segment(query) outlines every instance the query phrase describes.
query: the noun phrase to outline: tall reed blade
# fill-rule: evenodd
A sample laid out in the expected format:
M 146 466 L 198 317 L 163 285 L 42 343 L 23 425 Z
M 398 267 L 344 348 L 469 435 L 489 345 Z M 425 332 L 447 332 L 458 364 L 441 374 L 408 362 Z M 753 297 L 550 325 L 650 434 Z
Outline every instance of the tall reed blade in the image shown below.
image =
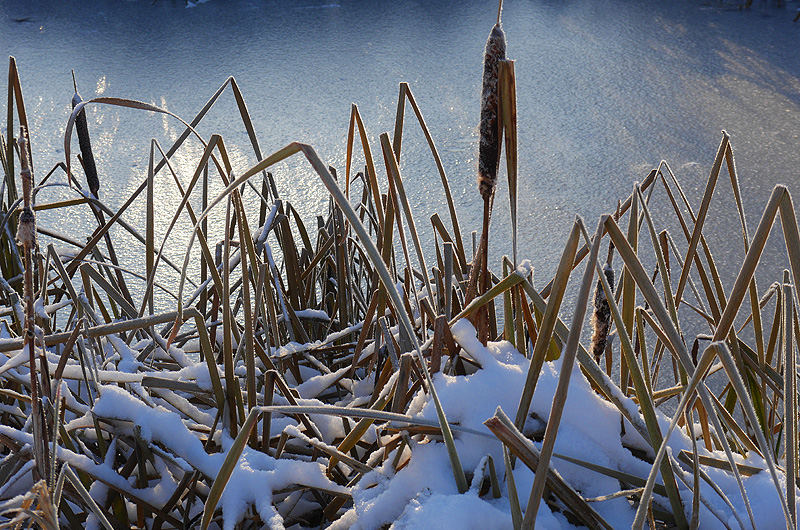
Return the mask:
M 514 60 L 502 60 L 499 64 L 499 79 L 500 107 L 505 140 L 509 201 L 512 230 L 512 253 L 514 266 L 518 265 L 517 246 L 517 186 L 518 182 L 517 167 L 517 116 L 516 93 L 516 83 L 514 67 Z
M 18 123 L 21 131 L 21 135 L 26 141 L 26 154 L 30 168 L 33 169 L 33 163 L 32 148 L 29 135 L 30 129 L 28 123 L 26 109 L 21 86 L 16 60 L 12 55 L 9 59 L 8 90 L 7 115 L 7 124 L 6 131 L 8 135 L 12 135 L 12 131 L 14 131 L 14 108 L 16 108 Z M 9 139 L 6 145 L 6 161 L 8 168 L 7 183 L 9 190 L 9 203 L 13 202 L 16 198 L 16 187 L 13 181 L 14 169 L 14 154 L 13 147 L 14 143 Z
M 786 468 L 787 500 L 792 526 L 796 528 L 797 520 L 795 487 L 791 486 L 796 483 L 797 471 L 797 450 L 798 446 L 797 431 L 797 409 L 796 380 L 797 372 L 796 354 L 792 340 L 793 336 L 793 331 L 792 321 L 795 314 L 794 299 L 791 286 L 784 283 L 783 288 L 785 302 L 783 323 L 785 363 L 784 378 L 784 407 L 785 439 L 785 464 Z
M 628 266 L 623 269 L 622 288 L 622 314 L 625 330 L 629 336 L 633 336 L 634 311 L 636 303 L 636 291 L 632 275 Z M 640 202 L 641 195 L 638 191 L 638 185 L 635 185 L 631 198 L 631 204 L 628 221 L 627 240 L 634 252 L 638 251 L 639 240 Z M 627 393 L 628 368 L 624 356 L 620 361 L 620 386 L 624 393 Z
M 390 177 L 396 187 L 400 204 L 401 204 L 417 255 L 420 265 L 429 301 L 431 301 L 437 314 L 439 310 L 437 297 L 434 294 L 416 226 L 400 173 L 399 168 L 389 141 L 388 135 L 384 132 L 380 137 L 383 154 L 390 172 Z
M 551 338 L 558 322 L 558 315 L 567 285 L 572 266 L 580 239 L 580 228 L 577 221 L 573 224 L 554 279 L 552 291 L 548 301 L 533 350 L 523 391 L 515 418 L 515 426 L 520 430 L 524 427 L 535 389 L 543 363 L 551 342 Z
M 575 360 L 583 322 L 594 275 L 603 232 L 604 219 L 601 218 L 592 241 L 589 257 L 579 293 L 573 318 L 569 337 L 563 351 L 558 384 L 548 420 L 541 452 L 523 523 L 523 528 L 528 529 L 534 528 L 539 504 L 544 491 L 550 459 L 553 453 L 558 429 L 566 400 Z M 580 227 L 583 223 L 579 218 L 575 223 Z
M 367 251 L 379 276 L 384 288 L 396 310 L 396 314 L 401 324 L 412 341 L 416 355 L 421 366 L 437 414 L 458 490 L 462 493 L 468 491 L 468 484 L 455 445 L 453 436 L 427 366 L 427 361 L 423 358 L 417 337 L 392 279 L 377 249 L 372 241 L 336 182 L 321 162 L 312 148 L 306 145 L 300 144 L 302 150 L 345 215 Z
M 145 267 L 155 282 L 156 263 L 155 262 L 155 188 L 154 184 L 155 176 L 154 166 L 155 146 L 155 142 L 152 141 L 148 163 L 146 198 L 145 231 Z M 153 289 L 148 286 L 146 300 L 143 301 L 142 310 L 145 308 L 145 302 L 150 313 L 154 313 L 154 302 Z M 82 110 L 76 122 L 76 128 L 80 137 L 80 116 L 85 114 L 85 110 Z M 83 142 L 80 147 L 83 148 Z M 85 123 L 85 115 L 83 120 Z
M 724 340 L 729 334 L 743 299 L 749 289 L 749 285 L 761 256 L 776 216 L 780 209 L 782 221 L 785 213 L 786 213 L 786 226 L 784 226 L 784 237 L 788 243 L 795 238 L 785 236 L 792 234 L 790 218 L 795 217 L 793 213 L 784 212 L 783 203 L 788 196 L 788 190 L 783 186 L 776 186 L 771 194 L 762 216 L 731 292 L 728 298 L 728 302 L 721 316 L 714 333 L 714 340 Z M 790 264 L 792 262 L 795 281 L 800 277 L 800 260 L 789 251 Z M 794 226 L 794 234 L 797 234 L 796 220 Z
M 684 267 L 681 273 L 675 295 L 676 302 L 680 300 L 687 281 L 689 272 L 693 258 L 697 248 L 710 204 L 713 192 L 729 142 L 729 135 L 723 131 L 723 136 L 709 177 L 701 206 L 698 215 L 684 262 Z
M 364 153 L 368 180 L 379 222 L 383 223 L 383 204 L 381 200 L 381 194 L 377 179 L 374 162 L 366 131 L 357 106 L 354 103 L 351 108 L 351 114 L 347 144 L 346 176 L 345 183 L 346 194 L 349 198 L 349 188 L 355 127 L 358 126 L 362 148 Z
M 467 262 L 462 236 L 455 205 L 450 186 L 442 161 L 429 130 L 410 88 L 407 83 L 401 83 L 400 94 L 401 101 L 405 97 L 411 106 L 421 127 L 437 168 L 445 195 L 453 229 L 453 237 L 458 259 L 464 267 Z M 395 125 L 394 146 L 398 163 L 400 158 L 403 124 L 403 117 L 401 113 L 405 104 L 398 100 L 398 112 Z M 466 272 L 465 267 L 459 273 Z

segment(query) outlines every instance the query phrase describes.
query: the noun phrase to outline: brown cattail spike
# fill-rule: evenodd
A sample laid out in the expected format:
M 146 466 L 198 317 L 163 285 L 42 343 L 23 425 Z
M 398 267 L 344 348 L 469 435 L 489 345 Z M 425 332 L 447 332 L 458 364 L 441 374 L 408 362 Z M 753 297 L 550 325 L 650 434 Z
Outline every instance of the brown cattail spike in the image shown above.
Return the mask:
M 591 343 L 592 341 L 592 352 L 598 363 L 605 350 L 610 327 L 610 308 L 602 282 L 598 280 L 594 298 L 594 306 L 591 320 L 592 332 Z M 605 264 L 603 271 L 611 289 L 614 290 L 614 270 L 607 264 Z
M 27 250 L 35 248 L 35 243 L 36 239 L 35 232 L 35 217 L 33 211 L 30 207 L 24 207 L 20 213 L 18 221 L 18 227 L 16 237 L 20 245 Z
M 81 158 L 88 186 L 90 191 L 95 198 L 99 197 L 99 190 L 100 184 L 88 130 L 88 124 L 85 109 L 81 109 L 75 120 L 75 125 L 78 137 L 81 154 Z M 75 92 L 72 101 L 72 105 L 73 109 L 83 101 L 78 93 L 73 71 L 73 80 L 75 88 Z
M 499 23 L 493 27 L 486 45 L 485 52 L 480 124 L 479 164 L 478 171 L 479 189 L 482 197 L 486 198 L 492 195 L 494 190 L 499 162 L 500 149 L 499 144 L 499 124 L 498 120 L 499 104 L 498 92 L 499 62 L 505 59 L 506 53 L 506 46 L 504 33 Z
M 32 175 L 27 155 L 28 151 L 24 127 L 21 131 L 18 143 L 20 154 L 21 167 L 20 174 L 23 192 L 23 208 L 19 215 L 17 235 L 17 239 L 22 247 L 28 252 L 31 249 L 35 248 L 36 235 L 35 228 L 35 217 L 32 208 L 33 197 L 32 199 L 33 186 Z

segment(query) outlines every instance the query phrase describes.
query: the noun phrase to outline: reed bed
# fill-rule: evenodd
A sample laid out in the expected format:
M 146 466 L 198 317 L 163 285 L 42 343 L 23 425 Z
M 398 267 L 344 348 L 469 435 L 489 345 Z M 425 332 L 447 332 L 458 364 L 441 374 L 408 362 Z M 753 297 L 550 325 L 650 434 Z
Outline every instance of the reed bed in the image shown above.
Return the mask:
M 723 133 L 701 204 L 692 206 L 667 162 L 661 162 L 591 229 L 575 219 L 554 278 L 534 284 L 529 264 L 516 257 L 516 103 L 513 61 L 501 58 L 496 66 L 495 149 L 504 141 L 515 254 L 489 271 L 487 218 L 500 158 L 495 154 L 476 194 L 488 207 L 483 246 L 475 257 L 466 253 L 444 166 L 409 85 L 400 84 L 395 130 L 372 147 L 356 104 L 352 107 L 344 172 L 329 168 L 308 144 L 294 143 L 264 157 L 237 81 L 230 77 L 189 122 L 149 104 L 107 96 L 83 101 L 77 94 L 65 134 L 65 157 L 46 172 L 31 167 L 31 139 L 16 63 L 10 59 L 6 131 L 21 131 L 18 139 L 2 137 L 3 184 L 0 228 L 0 528 L 276 528 L 417 528 L 462 512 L 486 517 L 480 527 L 547 528 L 560 524 L 601 528 L 796 528 L 798 322 L 795 286 L 800 273 L 800 237 L 789 191 L 776 186 L 754 231 L 746 222 L 730 138 Z M 84 110 L 87 105 L 124 107 L 168 114 L 185 125 L 184 133 L 166 151 L 152 141 L 147 178 L 122 207 L 111 210 L 98 196 L 102 179 L 95 168 Z M 404 129 L 420 125 L 438 169 L 449 213 L 415 219 L 399 168 Z M 745 259 L 726 289 L 703 230 L 724 173 L 733 190 Z M 312 225 L 281 197 L 271 170 L 284 160 L 313 170 L 330 194 L 329 208 Z M 194 129 L 224 94 L 232 94 L 258 163 L 235 173 L 222 136 L 201 137 Z M 74 252 L 60 252 L 52 242 L 53 227 L 33 226 L 38 210 L 90 208 L 98 226 Z M 778 223 L 791 268 L 765 289 L 756 284 L 755 273 L 771 230 Z M 181 201 L 161 242 L 155 237 L 155 178 L 170 178 Z M 149 277 L 135 277 L 115 255 L 112 226 L 140 244 Z M 175 310 L 155 313 L 153 300 L 160 269 L 180 270 Z M 178 219 L 187 217 L 193 226 L 183 265 L 163 259 Z M 87 177 L 89 191 L 59 202 L 36 204 L 36 191 L 59 179 L 78 191 Z M 188 179 L 178 178 L 172 159 L 191 136 L 204 146 Z M 137 198 L 148 203 L 144 235 L 124 221 L 129 207 Z M 417 229 L 429 222 L 435 231 L 435 254 L 424 256 Z M 563 306 L 568 283 L 580 284 L 573 307 Z M 208 218 L 224 221 L 219 239 L 208 228 Z M 71 154 L 73 128 L 80 138 L 80 156 Z M 591 300 L 592 337 L 583 335 Z M 199 246 L 199 268 L 190 262 Z

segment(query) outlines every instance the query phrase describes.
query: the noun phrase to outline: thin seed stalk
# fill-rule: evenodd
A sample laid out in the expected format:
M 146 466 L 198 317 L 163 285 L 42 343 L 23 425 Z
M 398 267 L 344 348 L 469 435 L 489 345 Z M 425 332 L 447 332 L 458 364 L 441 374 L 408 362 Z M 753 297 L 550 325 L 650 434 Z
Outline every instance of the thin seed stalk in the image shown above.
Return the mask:
M 490 285 L 488 267 L 488 234 L 493 200 L 493 196 L 486 196 L 484 199 L 484 208 L 483 229 L 481 241 L 479 248 L 480 257 L 478 261 L 479 265 L 476 269 L 479 276 L 477 280 L 479 287 L 476 294 L 480 295 L 488 291 Z M 488 343 L 489 335 L 489 314 L 488 305 L 484 305 L 475 314 L 475 323 L 478 334 L 478 338 L 484 346 Z

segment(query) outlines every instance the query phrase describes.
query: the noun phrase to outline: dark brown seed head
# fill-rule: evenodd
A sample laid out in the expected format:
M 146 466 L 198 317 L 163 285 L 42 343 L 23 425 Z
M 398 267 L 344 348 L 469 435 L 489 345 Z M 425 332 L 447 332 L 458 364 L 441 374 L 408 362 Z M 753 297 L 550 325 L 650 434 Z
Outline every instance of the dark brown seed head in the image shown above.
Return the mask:
M 100 184 L 88 130 L 88 126 L 85 109 L 81 110 L 76 118 L 75 125 L 79 141 L 83 166 L 88 186 L 90 191 L 95 197 L 99 197 L 99 190 Z M 82 100 L 76 89 L 72 102 L 73 108 L 82 102 Z
M 499 125 L 498 121 L 499 103 L 498 92 L 499 62 L 505 59 L 506 53 L 506 47 L 504 33 L 500 25 L 496 24 L 492 30 L 486 45 L 485 53 L 480 125 L 479 163 L 478 172 L 479 189 L 482 197 L 486 198 L 492 195 L 495 186 L 499 161 Z
M 598 280 L 594 298 L 594 308 L 591 320 L 592 332 L 592 351 L 598 363 L 605 350 L 610 328 L 610 308 L 605 291 L 600 280 Z M 614 270 L 606 263 L 603 272 L 612 290 L 614 289 Z
M 35 224 L 35 216 L 32 207 L 32 197 L 33 179 L 28 157 L 28 150 L 25 129 L 21 127 L 20 137 L 18 141 L 18 145 L 20 150 L 20 159 L 21 167 L 20 174 L 23 190 L 23 207 L 18 219 L 18 227 L 16 236 L 19 244 L 25 248 L 27 253 L 30 249 L 35 248 L 36 235 Z

